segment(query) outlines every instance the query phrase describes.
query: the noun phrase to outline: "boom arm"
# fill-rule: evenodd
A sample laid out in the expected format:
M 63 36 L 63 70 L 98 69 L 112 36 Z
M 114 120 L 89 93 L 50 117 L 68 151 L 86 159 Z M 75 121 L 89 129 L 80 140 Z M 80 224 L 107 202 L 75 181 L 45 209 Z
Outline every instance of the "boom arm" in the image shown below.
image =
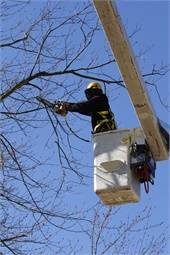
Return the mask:
M 93 0 L 93 2 L 104 30 L 109 43 L 116 60 L 126 86 L 133 105 L 141 125 L 143 132 L 153 156 L 155 161 L 159 161 L 168 159 L 168 152 L 165 144 L 163 140 L 159 129 L 157 117 L 146 87 L 143 77 L 136 61 L 135 56 L 122 22 L 116 6 L 115 1 L 105 0 Z

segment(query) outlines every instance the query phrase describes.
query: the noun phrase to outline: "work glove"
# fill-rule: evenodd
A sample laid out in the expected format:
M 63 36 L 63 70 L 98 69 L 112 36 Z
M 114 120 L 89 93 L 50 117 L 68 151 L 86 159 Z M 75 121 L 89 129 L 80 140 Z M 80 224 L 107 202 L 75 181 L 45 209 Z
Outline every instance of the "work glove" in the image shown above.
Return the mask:
M 66 105 L 65 102 L 60 101 L 62 100 L 58 100 L 55 104 L 55 105 L 53 109 L 54 112 L 60 115 L 65 117 L 67 114 L 68 113 L 66 109 Z

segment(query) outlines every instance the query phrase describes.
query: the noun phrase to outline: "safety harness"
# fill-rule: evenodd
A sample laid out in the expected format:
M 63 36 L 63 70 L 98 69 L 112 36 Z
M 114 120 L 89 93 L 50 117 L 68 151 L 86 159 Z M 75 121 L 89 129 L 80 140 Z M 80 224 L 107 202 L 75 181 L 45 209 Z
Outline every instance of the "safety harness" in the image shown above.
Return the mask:
M 94 128 L 94 132 L 95 134 L 97 130 L 103 123 L 107 123 L 106 124 L 108 128 L 108 130 L 113 130 L 115 129 L 114 118 L 114 114 L 110 111 L 101 111 L 96 113 L 99 114 L 103 119 L 98 121 L 98 123 Z M 107 116 L 109 113 L 112 117 L 109 119 L 108 120 Z

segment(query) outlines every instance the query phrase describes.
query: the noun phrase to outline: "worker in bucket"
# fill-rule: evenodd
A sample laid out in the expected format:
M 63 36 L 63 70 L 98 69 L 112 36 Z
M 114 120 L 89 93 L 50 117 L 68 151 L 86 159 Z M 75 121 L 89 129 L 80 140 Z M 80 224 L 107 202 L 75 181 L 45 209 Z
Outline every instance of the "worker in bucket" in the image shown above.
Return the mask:
M 111 110 L 109 105 L 107 96 L 103 93 L 101 86 L 97 82 L 93 82 L 88 85 L 86 91 L 85 89 L 85 93 L 87 100 L 87 101 L 75 103 L 67 102 L 62 102 L 61 107 L 60 105 L 60 110 L 64 112 L 76 112 L 85 115 L 91 116 L 91 120 L 93 131 L 92 133 L 97 133 L 104 132 L 117 129 L 116 128 L 116 124 L 114 119 L 114 115 Z

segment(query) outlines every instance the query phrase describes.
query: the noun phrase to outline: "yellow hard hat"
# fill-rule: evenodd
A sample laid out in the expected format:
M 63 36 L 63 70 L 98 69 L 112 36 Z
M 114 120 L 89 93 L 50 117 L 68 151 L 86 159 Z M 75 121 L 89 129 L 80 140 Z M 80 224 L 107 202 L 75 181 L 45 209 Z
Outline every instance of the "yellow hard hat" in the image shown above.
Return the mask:
M 96 82 L 91 82 L 87 87 L 87 89 L 101 89 L 102 91 L 102 88 L 100 84 Z

